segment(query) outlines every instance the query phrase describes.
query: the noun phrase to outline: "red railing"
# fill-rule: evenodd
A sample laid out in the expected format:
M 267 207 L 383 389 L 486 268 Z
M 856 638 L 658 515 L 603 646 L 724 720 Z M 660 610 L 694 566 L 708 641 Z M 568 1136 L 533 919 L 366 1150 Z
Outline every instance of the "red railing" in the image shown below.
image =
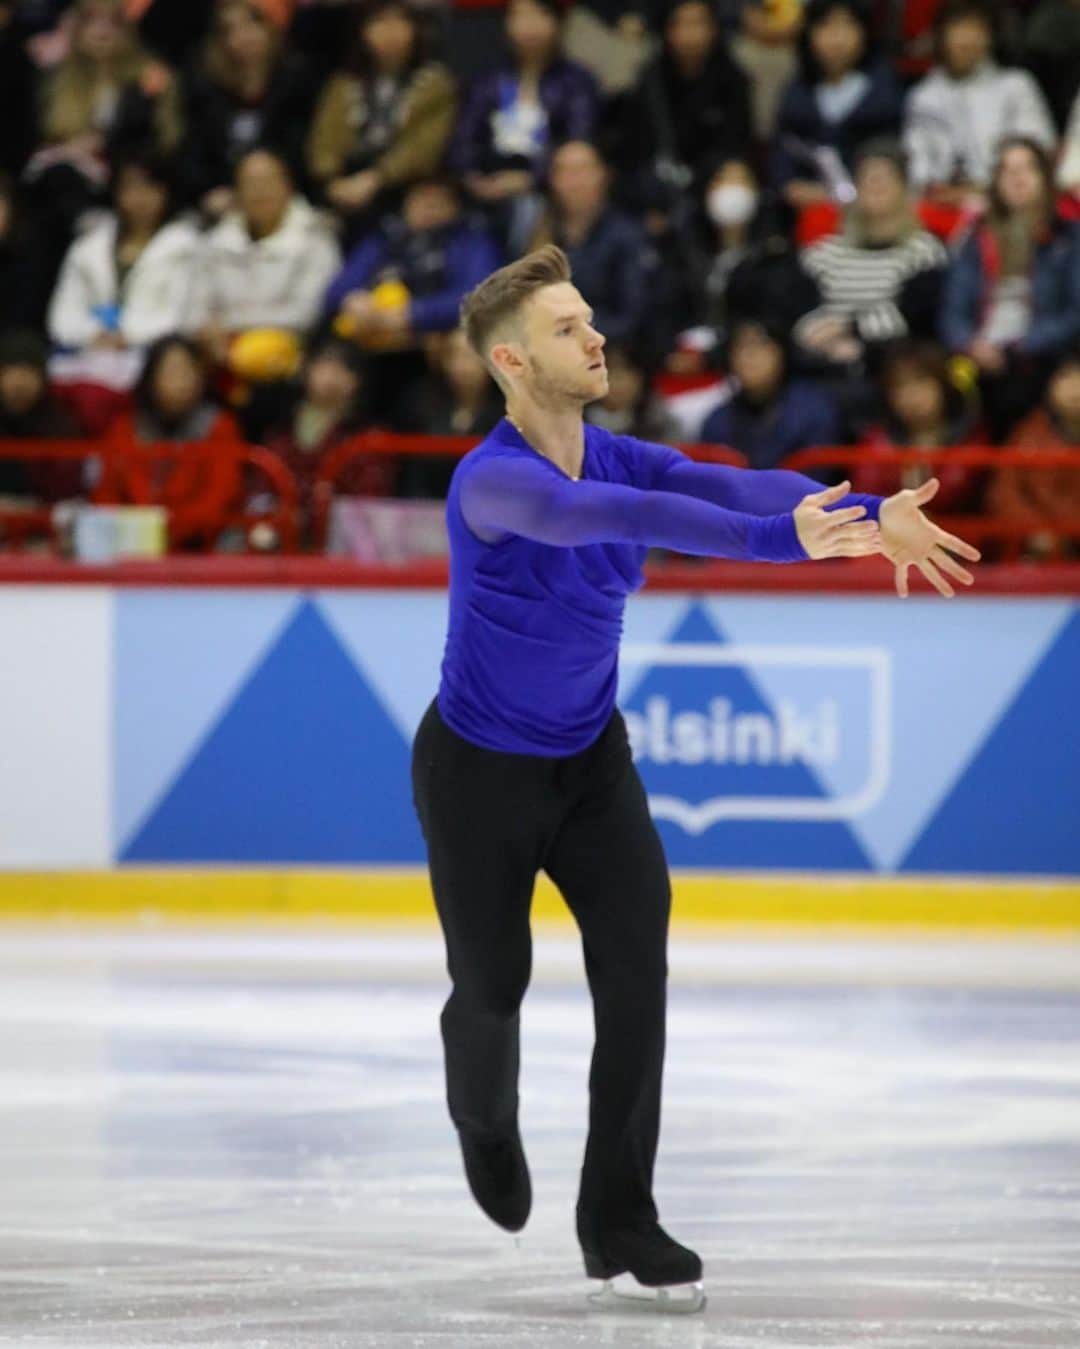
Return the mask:
M 107 460 L 120 463 L 126 458 L 172 463 L 183 457 L 234 454 L 249 483 L 255 471 L 270 483 L 273 502 L 265 511 L 234 510 L 221 520 L 219 533 L 233 525 L 248 539 L 255 524 L 265 522 L 275 531 L 279 553 L 296 554 L 299 546 L 300 495 L 294 478 L 280 459 L 262 448 L 245 445 L 202 444 L 120 445 L 106 441 L 0 441 L 0 458 L 28 461 Z M 826 467 L 853 474 L 865 464 L 969 467 L 975 470 L 1014 468 L 1026 471 L 1051 471 L 1066 468 L 1080 471 L 1080 452 L 1064 450 L 1023 450 L 982 447 L 929 451 L 862 449 L 845 446 L 803 450 L 785 461 L 785 466 L 807 472 Z M 349 439 L 328 455 L 317 473 L 312 504 L 316 538 L 323 538 L 336 480 L 356 457 L 370 454 L 460 456 L 477 444 L 476 438 L 406 435 L 373 430 Z M 939 523 L 981 545 L 999 543 L 998 557 L 1015 561 L 1023 542 L 1039 526 L 1064 539 L 1080 539 L 1080 520 L 1053 519 L 1034 526 L 1032 521 L 933 512 Z M 656 563 L 650 570 L 650 580 L 702 589 L 726 586 L 739 564 L 675 560 Z M 17 546 L 36 535 L 57 546 L 51 508 L 0 512 L 0 537 Z M 445 575 L 445 566 L 430 561 L 406 567 L 356 567 L 357 583 L 373 584 L 381 573 L 392 584 L 438 584 Z M 736 452 L 716 446 L 695 444 L 680 447 L 695 460 L 745 466 L 745 460 Z M 1057 578 L 1080 571 L 1080 564 L 1053 563 Z M 201 575 L 219 572 L 210 559 L 192 565 Z M 801 584 L 792 569 L 784 567 L 785 587 Z M 153 492 L 142 491 L 135 504 L 153 504 Z M 355 564 L 334 563 L 336 583 L 346 583 L 337 573 Z M 764 588 L 771 588 L 774 578 L 759 570 Z M 322 565 L 322 559 L 311 559 L 303 574 Z M 105 495 L 91 490 L 91 499 L 108 505 Z M 878 587 L 853 580 L 853 589 Z M 821 578 L 819 563 L 811 570 Z
M 265 510 L 247 510 L 238 505 L 223 512 L 214 529 L 217 537 L 234 527 L 248 540 L 254 527 L 263 522 L 271 527 L 282 552 L 298 552 L 299 491 L 292 475 L 279 458 L 263 448 L 239 442 L 176 442 L 121 444 L 106 438 L 101 440 L 20 441 L 0 439 L 0 459 L 27 462 L 69 462 L 73 460 L 100 466 L 99 478 L 105 482 L 123 480 L 125 490 L 121 493 L 100 485 L 85 486 L 78 495 L 98 505 L 158 505 L 151 474 L 123 472 L 125 464 L 173 466 L 200 462 L 220 464 L 223 455 L 234 458 L 238 482 L 261 474 L 268 482 L 273 505 Z M 52 506 L 37 506 L 27 509 L 0 509 L 0 547 L 23 546 L 33 538 L 43 539 L 56 550 L 59 543 L 58 523 Z M 120 470 L 115 475 L 105 471 L 110 465 Z
M 899 470 L 913 466 L 933 469 L 965 469 L 980 470 L 1017 469 L 1044 472 L 1068 468 L 1080 474 L 1080 450 L 1062 449 L 1024 449 L 1002 447 L 976 446 L 923 450 L 874 448 L 871 452 L 857 447 L 817 447 L 796 452 L 784 461 L 784 467 L 809 474 L 824 467 L 855 476 L 870 463 L 876 468 L 894 466 Z M 988 543 L 1001 545 L 1000 558 L 1011 561 L 1019 557 L 1024 542 L 1040 529 L 1060 540 L 1080 540 L 1080 520 L 1065 517 L 1009 519 L 989 514 L 982 515 L 947 513 L 934 509 L 932 503 L 928 508 L 938 524 L 980 546 Z

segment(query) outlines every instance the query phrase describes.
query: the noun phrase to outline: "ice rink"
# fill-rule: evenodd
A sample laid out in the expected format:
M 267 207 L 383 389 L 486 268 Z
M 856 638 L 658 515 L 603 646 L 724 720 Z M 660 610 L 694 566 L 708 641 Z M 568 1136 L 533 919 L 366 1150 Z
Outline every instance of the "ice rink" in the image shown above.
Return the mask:
M 866 938 L 732 934 L 674 939 L 666 1098 L 657 1187 L 664 1225 L 704 1255 L 709 1307 L 695 1318 L 590 1311 L 571 1221 L 583 1137 L 591 1022 L 576 947 L 567 935 L 540 939 L 524 1018 L 523 1133 L 535 1184 L 534 1215 L 518 1242 L 491 1226 L 468 1197 L 444 1106 L 437 1018 L 446 986 L 435 934 L 82 932 L 6 928 L 0 943 L 0 1345 L 122 1349 L 191 1345 L 253 1349 L 473 1349 L 598 1346 L 914 1349 L 1073 1349 L 1080 1344 L 1080 941 L 1074 937 Z

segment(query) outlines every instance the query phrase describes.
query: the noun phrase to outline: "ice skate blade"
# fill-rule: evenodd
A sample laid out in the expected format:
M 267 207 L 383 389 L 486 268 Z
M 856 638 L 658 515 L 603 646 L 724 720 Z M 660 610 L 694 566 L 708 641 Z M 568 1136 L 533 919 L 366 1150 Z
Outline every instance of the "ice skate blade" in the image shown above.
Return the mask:
M 642 1285 L 628 1272 L 603 1281 L 593 1281 L 598 1287 L 586 1295 L 591 1307 L 603 1310 L 642 1311 L 669 1314 L 690 1314 L 702 1311 L 707 1303 L 703 1282 L 653 1287 Z

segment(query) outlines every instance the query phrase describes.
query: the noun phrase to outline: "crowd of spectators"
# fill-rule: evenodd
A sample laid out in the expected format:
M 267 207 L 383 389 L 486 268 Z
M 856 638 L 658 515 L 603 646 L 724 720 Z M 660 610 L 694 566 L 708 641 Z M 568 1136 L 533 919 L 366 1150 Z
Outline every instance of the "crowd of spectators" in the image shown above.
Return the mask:
M 611 391 L 585 415 L 620 432 L 731 447 L 760 469 L 817 444 L 859 446 L 855 488 L 884 493 L 926 478 L 928 466 L 898 467 L 882 450 L 984 445 L 1080 449 L 1080 0 L 1038 0 L 998 7 L 985 0 L 510 0 L 503 10 L 455 10 L 409 0 L 0 0 L 0 439 L 106 437 L 132 445 L 255 442 L 282 462 L 299 486 L 305 542 L 314 547 L 316 470 L 337 447 L 363 429 L 481 436 L 501 416 L 497 391 L 455 327 L 461 296 L 496 266 L 550 240 L 564 248 L 607 341 Z M 82 497 L 164 503 L 174 548 L 221 547 L 224 519 L 259 492 L 229 454 L 101 464 L 0 457 L 0 512 Z M 1029 552 L 1078 551 L 1051 523 L 1080 516 L 1080 471 L 944 466 L 939 507 L 1030 521 Z M 367 498 L 440 498 L 453 461 L 369 454 L 346 464 L 337 490 Z

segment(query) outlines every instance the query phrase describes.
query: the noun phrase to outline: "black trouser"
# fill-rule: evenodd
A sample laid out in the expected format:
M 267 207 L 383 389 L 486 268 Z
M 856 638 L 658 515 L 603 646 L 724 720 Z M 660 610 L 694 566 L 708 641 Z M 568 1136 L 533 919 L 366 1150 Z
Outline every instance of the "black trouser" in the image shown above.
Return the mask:
M 586 972 L 594 1006 L 595 1044 L 590 1075 L 590 1122 L 578 1202 L 579 1233 L 590 1237 L 640 1218 L 655 1219 L 652 1179 L 659 1128 L 664 1039 L 670 887 L 665 858 L 628 745 L 625 723 L 617 710 L 593 746 L 562 759 L 505 753 L 478 747 L 450 730 L 432 702 L 420 725 L 413 746 L 413 798 L 426 840 L 433 891 L 447 949 L 452 991 L 441 1016 L 450 1116 L 459 1129 L 498 1135 L 516 1122 L 518 1105 L 519 1009 L 531 972 L 530 906 L 536 874 L 544 869 L 561 892 L 582 933 Z

